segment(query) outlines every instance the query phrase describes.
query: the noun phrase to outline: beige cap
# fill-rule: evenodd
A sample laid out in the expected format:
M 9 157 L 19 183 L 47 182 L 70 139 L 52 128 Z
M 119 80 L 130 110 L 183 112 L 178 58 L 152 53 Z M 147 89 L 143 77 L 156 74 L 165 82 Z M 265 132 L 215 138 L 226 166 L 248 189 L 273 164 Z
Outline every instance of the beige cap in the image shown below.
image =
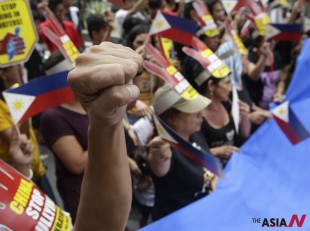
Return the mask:
M 153 101 L 153 105 L 155 112 L 159 115 L 171 108 L 174 108 L 182 112 L 189 113 L 196 113 L 201 111 L 208 106 L 211 102 L 211 100 L 199 94 L 198 96 L 191 100 L 187 100 L 183 98 L 175 91 L 167 85 L 164 85 L 156 91 Z

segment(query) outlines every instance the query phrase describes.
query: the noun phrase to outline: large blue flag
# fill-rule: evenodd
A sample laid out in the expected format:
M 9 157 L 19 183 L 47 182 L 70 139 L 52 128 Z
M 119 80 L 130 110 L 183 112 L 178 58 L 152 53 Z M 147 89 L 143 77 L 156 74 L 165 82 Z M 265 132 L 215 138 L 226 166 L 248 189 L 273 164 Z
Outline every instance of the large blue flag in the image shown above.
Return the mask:
M 271 119 L 263 124 L 260 128 L 242 147 L 242 154 L 235 153 L 225 170 L 225 177 L 219 181 L 216 191 L 210 195 L 142 229 L 144 231 L 160 231 L 164 230 L 193 231 L 236 231 L 283 230 L 306 231 L 310 230 L 310 146 L 310 137 L 295 145 L 290 142 L 275 121 Z M 310 40 L 305 40 L 292 82 L 287 92 L 287 98 L 292 109 L 306 130 L 310 132 L 310 75 L 309 71 L 310 61 Z

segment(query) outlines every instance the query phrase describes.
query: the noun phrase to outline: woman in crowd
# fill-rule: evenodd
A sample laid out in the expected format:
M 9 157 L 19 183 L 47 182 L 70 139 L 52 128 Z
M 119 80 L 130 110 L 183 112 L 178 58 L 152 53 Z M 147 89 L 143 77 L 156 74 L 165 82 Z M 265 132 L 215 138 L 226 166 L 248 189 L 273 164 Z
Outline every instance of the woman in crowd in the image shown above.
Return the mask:
M 55 198 L 48 179 L 45 174 L 45 168 L 42 161 L 40 159 L 40 155 L 39 146 L 35 135 L 34 130 L 29 120 L 27 120 L 17 127 L 21 133 L 26 135 L 31 142 L 34 147 L 34 151 L 31 168 L 33 172 L 33 176 L 32 179 L 49 197 L 55 201 Z M 10 114 L 9 109 L 4 100 L 4 99 L 1 93 L 0 102 L 0 158 L 6 162 L 11 164 L 12 158 L 9 152 L 9 148 L 12 141 L 12 134 L 14 129 L 16 129 L 13 124 L 13 120 Z M 4 68 L 0 68 L 0 87 L 1 92 L 12 87 L 15 84 L 19 84 L 21 79 L 21 70 L 19 65 L 15 65 Z
M 67 34 L 74 44 L 79 50 L 83 50 L 84 48 L 84 44 L 83 40 L 80 36 L 75 28 L 74 24 L 72 22 L 65 20 L 65 13 L 66 15 L 65 7 L 62 0 L 49 0 L 48 5 L 49 9 L 53 12 L 58 20 L 58 23 L 60 23 L 64 30 L 66 34 Z M 46 36 L 43 31 L 44 27 L 51 29 L 53 32 L 52 26 L 50 21 L 45 21 L 40 24 L 40 36 L 42 40 L 47 46 L 50 51 L 51 52 L 55 51 L 58 49 L 56 45 L 48 38 Z
M 194 67 L 195 83 L 200 94 L 204 95 L 212 100 L 210 106 L 204 110 L 203 115 L 204 119 L 201 130 L 205 137 L 209 145 L 211 153 L 221 158 L 224 164 L 234 151 L 239 151 L 238 144 L 240 138 L 246 139 L 250 134 L 250 130 L 251 126 L 247 115 L 249 108 L 245 103 L 239 101 L 240 113 L 239 135 L 236 130 L 231 112 L 231 103 L 229 97 L 232 89 L 230 76 L 225 76 L 218 78 L 212 75 L 199 64 Z
M 148 159 L 153 175 L 153 179 L 155 186 L 155 202 L 153 214 L 153 219 L 156 220 L 161 218 L 191 203 L 208 194 L 211 181 L 213 175 L 206 169 L 198 165 L 186 156 L 180 151 L 170 145 L 158 136 L 156 136 L 148 143 L 149 151 L 149 155 Z M 168 125 L 185 140 L 192 143 L 198 148 L 204 150 L 208 150 L 208 146 L 206 142 L 199 133 L 203 119 L 203 110 L 209 105 L 210 101 L 206 98 L 200 95 L 196 98 L 192 100 L 185 100 L 167 85 L 158 89 L 154 97 L 154 107 L 155 111 L 164 122 Z
M 88 116 L 78 101 L 74 101 L 54 108 L 49 109 L 42 113 L 41 120 L 41 131 L 47 146 L 53 153 L 55 157 L 57 184 L 57 188 L 61 196 L 64 203 L 64 209 L 70 213 L 72 218 L 73 224 L 75 220 L 79 202 L 84 170 L 86 166 L 88 158 L 88 140 L 87 136 L 89 121 Z M 62 62 L 64 58 L 61 53 L 53 53 L 47 62 L 52 66 L 55 71 L 64 71 L 58 68 L 57 64 Z

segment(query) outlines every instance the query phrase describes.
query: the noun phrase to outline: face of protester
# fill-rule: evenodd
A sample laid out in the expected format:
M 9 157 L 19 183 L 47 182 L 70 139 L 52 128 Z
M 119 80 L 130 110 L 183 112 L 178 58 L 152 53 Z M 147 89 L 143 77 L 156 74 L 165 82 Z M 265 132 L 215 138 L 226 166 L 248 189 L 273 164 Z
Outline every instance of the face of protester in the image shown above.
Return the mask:
M 147 33 L 142 33 L 144 34 L 140 34 L 137 36 L 136 37 L 133 42 L 133 50 L 135 50 L 139 47 L 142 46 L 146 39 L 147 39 L 148 35 Z
M 189 136 L 196 132 L 197 132 L 201 129 L 201 125 L 203 120 L 203 114 L 201 110 L 200 112 L 196 113 L 188 113 L 180 112 L 173 117 L 175 118 L 170 119 L 168 122 L 169 125 L 176 131 L 180 134 L 184 136 Z
M 227 76 L 221 80 L 216 84 L 214 84 L 213 92 L 213 96 L 215 99 L 215 97 L 220 101 L 224 102 L 228 100 L 231 92 L 232 91 L 231 80 L 230 76 Z
M 214 3 L 212 10 L 212 12 L 211 13 L 215 21 L 224 22 L 226 18 L 226 17 L 223 5 L 219 2 L 215 4 Z
M 63 3 L 59 4 L 58 4 L 55 10 L 55 12 L 54 12 L 58 20 L 61 22 L 65 20 L 65 15 L 66 11 L 65 7 Z
M 204 43 L 206 44 L 208 48 L 212 50 L 214 53 L 217 50 L 220 45 L 220 37 L 221 36 L 217 35 L 212 37 L 207 37 L 204 39 Z
M 19 77 L 18 66 L 11 66 L 6 68 L 1 71 L 0 72 L 0 77 L 2 80 L 6 89 L 10 88 L 13 84 L 18 83 L 19 83 Z

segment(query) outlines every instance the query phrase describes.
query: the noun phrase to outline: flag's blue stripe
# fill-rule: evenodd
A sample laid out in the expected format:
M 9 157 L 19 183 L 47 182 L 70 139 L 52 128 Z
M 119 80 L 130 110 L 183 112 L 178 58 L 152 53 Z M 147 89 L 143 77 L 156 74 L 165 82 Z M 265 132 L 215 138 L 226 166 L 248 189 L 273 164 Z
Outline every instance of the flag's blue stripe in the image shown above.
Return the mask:
M 293 32 L 291 33 L 296 32 L 297 32 L 301 33 L 302 29 L 301 30 L 301 25 L 299 24 L 270 24 L 275 27 L 281 31 L 284 32 L 289 32 L 287 33 Z
M 289 123 L 298 136 L 299 137 L 303 140 L 309 137 L 310 136 L 309 132 L 308 132 L 292 110 L 290 106 L 289 109 Z
M 158 118 L 165 129 L 176 141 L 195 156 L 201 160 L 202 160 L 205 166 L 208 166 L 208 170 L 209 170 L 216 174 L 221 176 L 222 174 L 222 170 L 220 166 L 219 160 L 215 157 L 208 153 L 205 153 L 195 148 L 189 143 L 184 140 L 177 134 L 171 129 L 159 118 Z
M 21 85 L 20 87 L 8 90 L 7 92 L 36 96 L 52 91 L 60 89 L 68 86 L 67 79 L 68 71 L 63 71 L 65 72 L 62 72 L 47 76 L 43 76 L 30 81 L 26 84 Z
M 188 20 L 178 17 L 163 13 L 164 16 L 171 26 L 172 27 L 178 29 L 182 31 L 185 31 L 190 34 L 195 35 L 199 27 L 196 23 L 189 20 Z

